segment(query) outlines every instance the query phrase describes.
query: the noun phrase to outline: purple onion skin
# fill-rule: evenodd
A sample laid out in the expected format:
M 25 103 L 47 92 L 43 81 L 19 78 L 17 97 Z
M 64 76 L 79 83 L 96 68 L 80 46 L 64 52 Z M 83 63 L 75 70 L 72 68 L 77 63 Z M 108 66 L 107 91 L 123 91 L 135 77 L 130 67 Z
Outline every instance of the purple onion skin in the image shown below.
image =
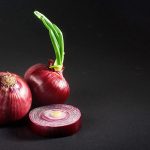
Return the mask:
M 31 89 L 33 97 L 36 102 L 36 104 L 42 105 L 57 104 L 59 103 L 60 104 L 65 102 L 69 96 L 70 92 L 69 84 L 67 82 L 63 76 L 63 71 L 55 71 L 52 69 L 50 69 L 46 66 L 48 65 L 41 64 L 37 64 L 32 66 L 25 72 L 25 73 L 24 77 Z
M 31 92 L 29 88 L 24 79 L 17 75 L 12 73 L 9 73 L 15 77 L 16 79 L 16 83 L 15 85 L 11 87 L 7 87 L 3 86 L 1 82 L 1 77 L 0 80 L 0 125 L 4 125 L 5 124 L 10 123 L 23 118 L 28 112 L 31 106 L 32 101 L 32 97 Z M 6 75 L 9 72 L 0 72 L 0 76 Z
M 45 127 L 37 125 L 39 124 L 34 124 L 34 123 L 30 121 L 29 126 L 29 127 L 33 133 L 34 133 L 40 136 L 49 137 L 61 137 L 70 136 L 74 134 L 80 130 L 81 126 L 81 117 L 79 120 L 72 124 L 64 126 L 58 127 L 50 127 L 52 128 L 45 126 Z

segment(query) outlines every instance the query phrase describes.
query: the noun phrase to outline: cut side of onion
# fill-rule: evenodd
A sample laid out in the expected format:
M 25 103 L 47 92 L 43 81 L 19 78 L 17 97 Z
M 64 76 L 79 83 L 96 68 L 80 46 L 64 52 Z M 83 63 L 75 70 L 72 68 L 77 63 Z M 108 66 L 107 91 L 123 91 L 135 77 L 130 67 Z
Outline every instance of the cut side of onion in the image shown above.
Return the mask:
M 35 133 L 42 136 L 48 136 L 53 137 L 66 136 L 71 135 L 75 133 L 80 130 L 81 124 L 81 113 L 79 109 L 70 105 L 62 104 L 52 104 L 54 105 L 45 106 L 36 108 L 30 111 L 29 115 L 30 125 L 31 130 Z

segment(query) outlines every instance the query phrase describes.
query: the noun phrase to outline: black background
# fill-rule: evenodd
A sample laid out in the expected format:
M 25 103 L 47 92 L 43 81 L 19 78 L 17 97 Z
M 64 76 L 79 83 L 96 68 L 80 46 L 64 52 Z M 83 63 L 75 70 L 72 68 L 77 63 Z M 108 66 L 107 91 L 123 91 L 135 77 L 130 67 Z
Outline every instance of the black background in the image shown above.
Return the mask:
M 29 149 L 36 150 L 51 149 L 56 150 L 69 149 L 78 150 L 146 150 L 150 149 L 150 91 L 150 72 L 149 68 L 150 62 L 150 6 L 148 2 L 135 0 L 85 0 L 87 1 L 57 0 L 53 1 L 49 0 L 12 0 L 0 0 L 0 67 L 1 71 L 6 71 L 15 72 L 22 76 L 28 67 L 39 62 L 47 63 L 48 58 L 54 58 L 54 54 L 47 30 L 43 26 L 33 15 L 33 10 L 38 10 L 45 14 L 49 19 L 60 27 L 64 33 L 65 43 L 65 68 L 64 75 L 71 87 L 71 95 L 66 103 L 71 104 L 77 107 L 81 110 L 83 117 L 83 128 L 76 134 L 69 137 L 49 139 L 42 138 L 32 134 L 26 126 L 26 122 L 17 123 L 11 126 L 5 126 L 0 128 L 0 150 L 25 150 Z

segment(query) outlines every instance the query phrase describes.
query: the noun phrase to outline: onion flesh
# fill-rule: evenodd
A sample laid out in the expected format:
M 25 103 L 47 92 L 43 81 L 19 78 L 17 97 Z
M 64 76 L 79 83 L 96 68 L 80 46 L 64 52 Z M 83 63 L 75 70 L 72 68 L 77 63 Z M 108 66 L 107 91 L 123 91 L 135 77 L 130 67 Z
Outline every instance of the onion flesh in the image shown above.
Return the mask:
M 81 124 L 81 113 L 79 109 L 70 105 L 62 104 L 54 104 L 52 105 L 36 108 L 30 111 L 29 115 L 30 125 L 31 130 L 35 133 L 42 136 L 57 137 L 63 136 L 67 136 L 71 135 L 75 133 L 80 130 Z

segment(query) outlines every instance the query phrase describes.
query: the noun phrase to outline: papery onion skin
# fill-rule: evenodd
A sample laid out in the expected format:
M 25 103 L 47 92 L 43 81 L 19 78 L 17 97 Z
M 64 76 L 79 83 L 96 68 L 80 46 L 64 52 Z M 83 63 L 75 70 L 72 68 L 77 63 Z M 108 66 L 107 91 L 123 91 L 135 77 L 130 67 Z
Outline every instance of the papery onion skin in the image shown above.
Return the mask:
M 38 135 L 48 137 L 58 137 L 69 136 L 74 134 L 80 130 L 81 126 L 81 114 L 79 110 L 78 111 L 79 118 L 71 123 L 66 125 L 58 126 L 50 126 L 46 124 L 44 125 L 40 125 L 40 123 L 36 122 L 34 122 L 34 121 L 31 116 L 32 116 L 33 111 L 37 109 L 35 109 L 33 110 L 29 113 L 29 118 L 30 122 L 29 126 L 32 132 L 33 132 Z M 57 107 L 57 105 L 65 105 L 63 104 L 56 104 Z M 56 106 L 55 105 L 51 105 L 50 107 Z M 70 108 L 70 106 L 72 107 L 74 106 L 68 105 Z M 49 107 L 50 106 L 43 106 L 45 107 Z M 37 116 L 35 117 L 39 117 L 41 116 Z M 53 122 L 52 120 L 52 124 L 54 124 Z M 41 107 L 37 108 L 38 109 Z M 76 107 L 75 109 L 77 109 Z M 64 121 L 65 123 L 65 120 Z
M 31 66 L 26 72 L 24 76 L 25 79 L 29 85 L 32 92 L 33 97 L 35 101 L 34 103 L 36 103 L 40 105 L 46 105 L 51 104 L 64 103 L 67 99 L 70 93 L 70 89 L 68 84 L 64 77 L 63 76 L 63 72 L 61 71 L 55 71 L 52 69 L 48 68 L 48 66 L 43 64 L 38 64 Z
M 22 119 L 28 112 L 31 106 L 32 100 L 32 95 L 28 85 L 27 84 L 24 79 L 17 75 L 17 74 L 5 72 L 0 72 L 0 125 L 5 124 L 16 121 L 17 120 Z M 12 86 L 8 86 L 8 88 L 5 84 L 5 87 L 2 81 L 4 76 L 8 76 L 7 75 L 11 76 L 12 78 L 13 76 L 16 81 L 16 83 Z

